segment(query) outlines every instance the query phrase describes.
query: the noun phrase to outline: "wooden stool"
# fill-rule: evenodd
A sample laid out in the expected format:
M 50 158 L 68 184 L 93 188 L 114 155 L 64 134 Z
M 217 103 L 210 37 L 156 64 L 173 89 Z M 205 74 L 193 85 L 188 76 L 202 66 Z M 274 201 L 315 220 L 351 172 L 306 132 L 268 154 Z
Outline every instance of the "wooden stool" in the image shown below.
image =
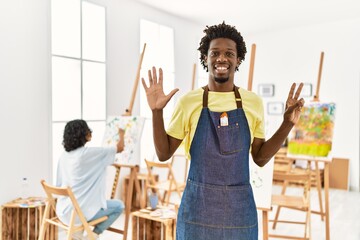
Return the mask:
M 159 217 L 149 216 L 151 214 L 138 211 L 132 213 L 132 240 L 139 240 L 143 239 L 150 240 L 174 240 L 175 232 L 175 218 L 168 218 L 164 219 Z
M 45 198 L 31 197 L 27 199 L 23 199 L 19 198 L 9 202 L 1 206 L 1 240 L 24 240 L 22 239 L 36 240 L 38 239 L 42 218 L 45 207 Z M 55 240 L 58 238 L 57 229 L 56 227 L 50 227 L 50 228 L 46 235 L 45 240 Z M 54 212 L 49 213 L 54 215 Z

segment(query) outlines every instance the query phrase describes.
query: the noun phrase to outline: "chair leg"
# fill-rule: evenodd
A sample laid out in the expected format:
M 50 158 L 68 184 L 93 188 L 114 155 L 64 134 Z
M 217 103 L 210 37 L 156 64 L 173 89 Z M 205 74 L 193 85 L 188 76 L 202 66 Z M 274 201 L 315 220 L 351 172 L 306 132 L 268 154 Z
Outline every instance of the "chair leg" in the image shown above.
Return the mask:
M 278 206 L 276 212 L 273 222 L 272 229 L 275 229 L 276 227 L 280 212 L 281 206 Z
M 309 207 L 308 214 L 308 238 L 311 240 L 311 210 Z
M 165 206 L 168 206 L 170 201 L 170 198 L 172 191 L 168 191 L 167 194 L 165 204 Z
M 87 232 L 87 235 L 90 240 L 94 240 L 94 236 L 93 233 L 88 224 L 84 224 L 85 231 Z
M 49 218 L 51 206 L 50 203 L 47 203 L 45 209 L 44 214 L 42 220 L 39 236 L 38 240 L 44 240 L 46 231 L 49 225 L 49 223 L 45 220 Z
M 279 206 L 276 211 L 275 217 L 273 223 L 272 229 L 275 229 L 276 227 L 280 212 L 281 208 L 280 206 Z M 281 195 L 284 195 L 286 192 L 287 185 L 287 181 L 284 181 L 282 186 Z
M 38 240 L 44 240 L 46 231 L 49 225 L 49 223 L 43 220 L 43 221 L 41 225 L 39 236 Z

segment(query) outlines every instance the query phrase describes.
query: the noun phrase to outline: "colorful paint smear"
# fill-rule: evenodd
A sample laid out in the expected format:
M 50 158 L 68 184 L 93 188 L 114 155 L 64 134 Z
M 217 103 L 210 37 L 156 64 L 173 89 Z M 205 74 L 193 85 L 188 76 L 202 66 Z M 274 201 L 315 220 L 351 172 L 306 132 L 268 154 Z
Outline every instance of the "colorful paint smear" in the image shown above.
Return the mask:
M 118 133 L 118 129 L 121 128 L 125 130 L 124 139 L 124 149 L 121 153 L 117 154 L 117 162 L 124 163 L 133 165 L 137 165 L 140 163 L 140 159 L 135 156 L 135 152 L 138 148 L 141 140 L 141 136 L 143 128 L 145 122 L 145 118 L 137 116 L 109 116 L 107 120 L 104 138 L 103 143 L 104 146 L 114 146 L 118 141 L 119 137 Z
M 315 102 L 313 103 L 307 104 L 303 107 L 301 116 L 298 122 L 294 127 L 291 132 L 288 139 L 288 153 L 298 155 L 303 155 L 321 157 L 327 157 L 331 150 L 332 144 L 333 132 L 335 117 L 335 111 L 336 107 L 334 103 L 325 103 Z

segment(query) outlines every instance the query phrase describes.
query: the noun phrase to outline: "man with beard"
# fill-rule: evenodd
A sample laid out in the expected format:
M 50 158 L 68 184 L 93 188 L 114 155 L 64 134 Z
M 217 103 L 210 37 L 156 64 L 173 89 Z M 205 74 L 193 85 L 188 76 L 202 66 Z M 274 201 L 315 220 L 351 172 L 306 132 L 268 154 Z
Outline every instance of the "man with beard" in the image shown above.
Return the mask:
M 246 48 L 243 38 L 236 28 L 224 23 L 204 28 L 205 35 L 201 40 L 199 50 L 201 54 L 200 60 L 205 70 L 210 73 L 207 86 L 191 91 L 180 98 L 177 103 L 168 128 L 165 132 L 163 117 L 163 109 L 178 89 L 174 89 L 166 96 L 163 90 L 163 73 L 160 67 L 158 77 L 155 67 L 148 72 L 149 86 L 142 80 L 148 103 L 152 111 L 154 141 L 157 155 L 161 162 L 169 159 L 184 139 L 185 150 L 191 161 L 186 188 L 183 194 L 178 215 L 176 239 L 181 240 L 228 240 L 237 239 L 258 240 L 258 228 L 257 213 L 252 190 L 249 180 L 249 151 L 256 165 L 264 166 L 279 149 L 292 128 L 298 120 L 304 100 L 299 98 L 303 84 L 295 91 L 296 84 L 292 84 L 286 103 L 286 107 L 282 124 L 272 137 L 265 141 L 263 107 L 262 100 L 255 94 L 234 85 L 234 75 L 245 56 Z

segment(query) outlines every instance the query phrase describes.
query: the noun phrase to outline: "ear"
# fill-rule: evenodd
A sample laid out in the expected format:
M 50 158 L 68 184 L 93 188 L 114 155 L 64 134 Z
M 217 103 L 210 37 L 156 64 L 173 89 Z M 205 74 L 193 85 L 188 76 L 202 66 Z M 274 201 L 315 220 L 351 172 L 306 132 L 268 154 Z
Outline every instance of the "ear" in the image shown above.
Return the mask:
M 85 137 L 85 138 L 87 142 L 91 141 L 92 138 L 92 134 L 89 132 Z
M 240 58 L 237 58 L 237 67 L 240 67 L 238 66 L 242 63 L 241 62 Z
M 207 58 L 208 60 L 207 55 L 204 55 L 204 65 L 207 66 L 208 65 L 207 62 Z

